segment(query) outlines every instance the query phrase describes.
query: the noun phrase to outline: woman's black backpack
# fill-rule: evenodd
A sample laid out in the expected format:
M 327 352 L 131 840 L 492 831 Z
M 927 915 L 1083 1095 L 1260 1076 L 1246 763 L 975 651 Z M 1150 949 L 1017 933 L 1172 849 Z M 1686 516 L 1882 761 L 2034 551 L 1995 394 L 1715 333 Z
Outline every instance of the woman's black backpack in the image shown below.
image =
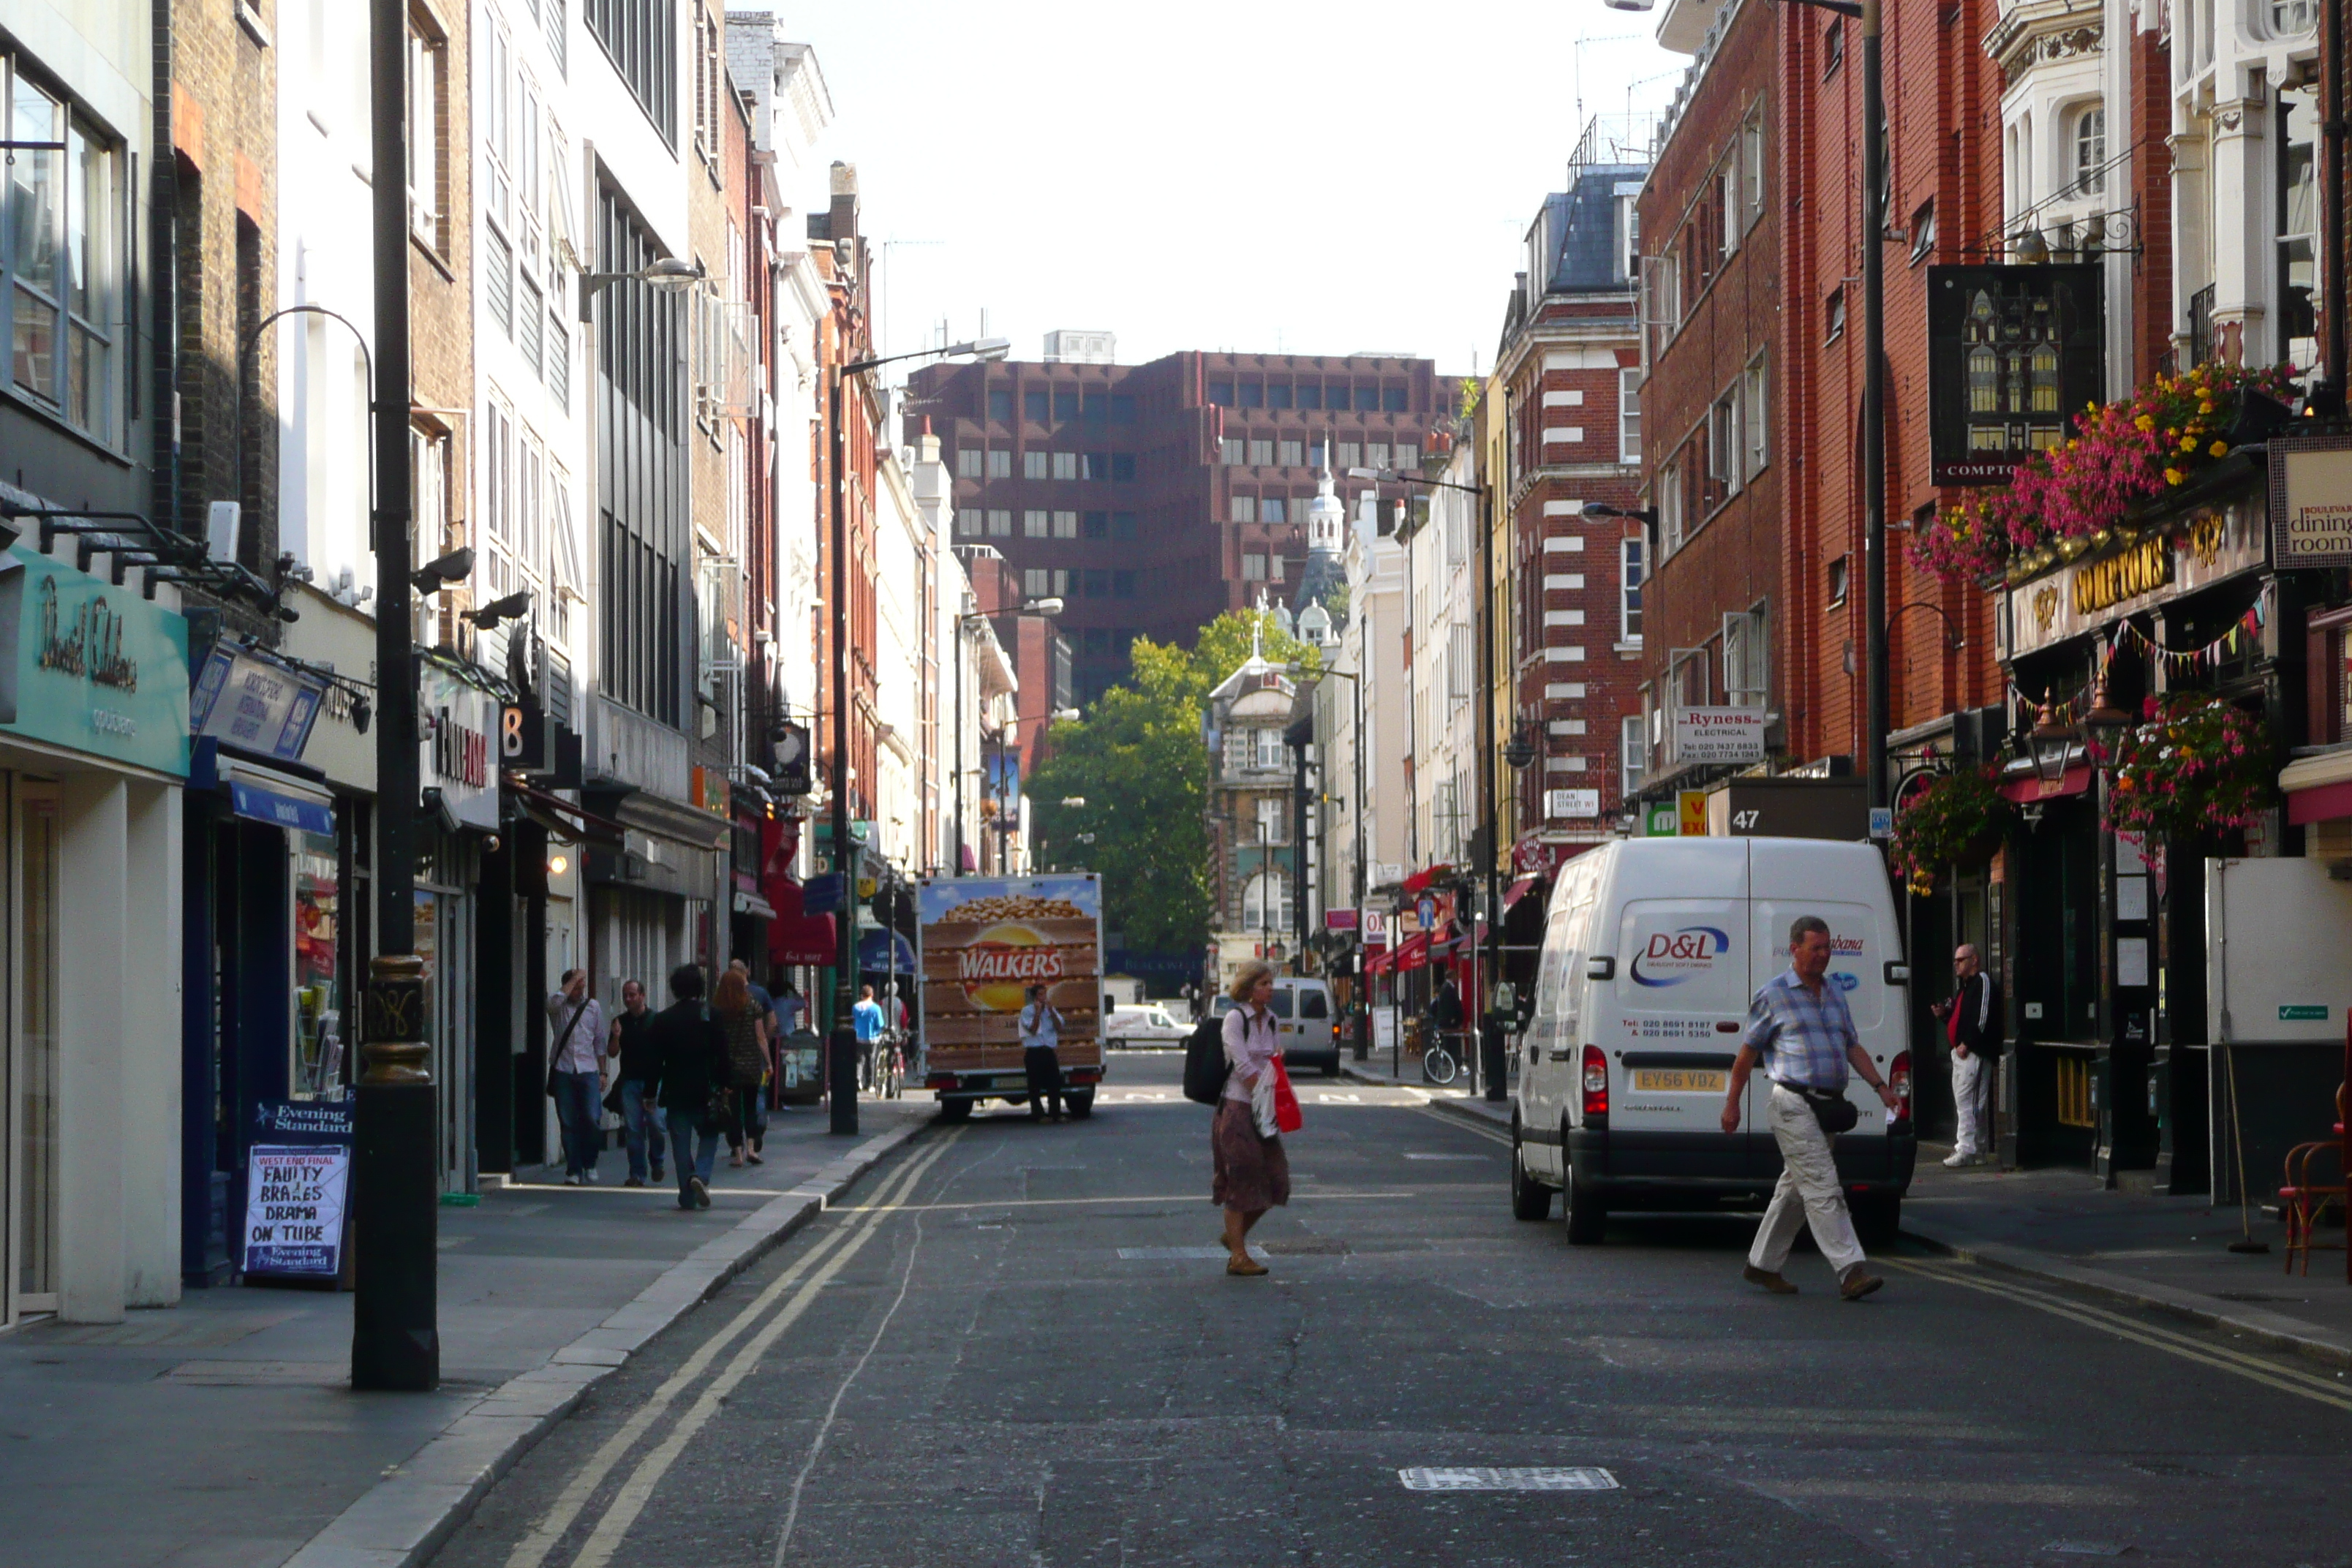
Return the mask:
M 1187 1100 L 1213 1107 L 1221 1101 L 1228 1070 L 1223 1037 L 1223 1020 L 1213 1014 L 1202 1019 L 1186 1040 L 1182 1090 Z

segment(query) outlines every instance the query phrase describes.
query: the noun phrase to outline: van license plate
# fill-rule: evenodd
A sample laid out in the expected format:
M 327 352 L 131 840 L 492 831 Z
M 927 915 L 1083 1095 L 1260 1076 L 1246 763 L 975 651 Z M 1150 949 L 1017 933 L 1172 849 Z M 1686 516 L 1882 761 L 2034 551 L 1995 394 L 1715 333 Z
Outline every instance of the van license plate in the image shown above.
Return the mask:
M 1633 1086 L 1636 1091 L 1656 1092 L 1722 1093 L 1726 1090 L 1728 1075 L 1723 1069 L 1635 1068 Z

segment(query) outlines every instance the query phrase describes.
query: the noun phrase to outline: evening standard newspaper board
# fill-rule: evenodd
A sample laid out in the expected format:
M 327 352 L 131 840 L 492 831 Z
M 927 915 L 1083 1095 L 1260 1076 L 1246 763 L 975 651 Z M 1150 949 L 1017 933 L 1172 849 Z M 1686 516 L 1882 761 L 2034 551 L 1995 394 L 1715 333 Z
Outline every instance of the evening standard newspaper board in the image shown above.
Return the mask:
M 1100 1066 L 1101 900 L 1099 877 L 1087 874 L 1012 878 L 963 877 L 926 880 L 919 889 L 919 962 L 923 977 L 924 1035 L 928 1067 L 932 1072 L 966 1073 L 1022 1068 L 1018 1019 L 1028 985 L 1042 984 L 1062 1020 L 1057 1057 L 1064 1068 Z
M 340 1271 L 346 1191 L 351 1154 L 347 1148 L 324 1146 L 256 1145 L 250 1150 L 245 1220 L 243 1271 L 247 1274 L 331 1279 Z

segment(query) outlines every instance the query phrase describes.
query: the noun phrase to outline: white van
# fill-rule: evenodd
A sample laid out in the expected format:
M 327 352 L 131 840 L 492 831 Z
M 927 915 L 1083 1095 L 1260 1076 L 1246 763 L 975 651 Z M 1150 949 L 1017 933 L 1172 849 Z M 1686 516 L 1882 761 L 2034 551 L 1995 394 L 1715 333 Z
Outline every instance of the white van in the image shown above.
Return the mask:
M 1801 914 L 1826 921 L 1835 947 L 1828 978 L 1843 989 L 1863 1045 L 1899 1094 L 1904 1110 L 1892 1118 L 1857 1074 L 1848 1085 L 1860 1121 L 1835 1141 L 1835 1161 L 1865 1245 L 1891 1239 L 1916 1160 L 1901 935 L 1881 852 L 1868 844 L 1767 837 L 1680 837 L 1614 840 L 1565 864 L 1551 893 L 1513 1118 L 1512 1201 L 1517 1218 L 1544 1219 L 1556 1190 L 1563 1194 L 1570 1242 L 1598 1244 L 1610 1210 L 1753 1206 L 1768 1200 L 1782 1162 L 1759 1113 L 1770 1086 L 1761 1069 L 1751 1074 L 1738 1131 L 1721 1131 L 1721 1109 L 1754 990 L 1789 967 L 1789 926 Z
M 1269 1005 L 1287 1065 L 1294 1069 L 1318 1066 L 1327 1078 L 1337 1078 L 1340 1070 L 1340 1022 L 1328 983 L 1320 978 L 1277 974 L 1275 992 Z M 1228 994 L 1220 994 L 1212 1000 L 1210 1016 L 1221 1019 L 1237 1005 Z

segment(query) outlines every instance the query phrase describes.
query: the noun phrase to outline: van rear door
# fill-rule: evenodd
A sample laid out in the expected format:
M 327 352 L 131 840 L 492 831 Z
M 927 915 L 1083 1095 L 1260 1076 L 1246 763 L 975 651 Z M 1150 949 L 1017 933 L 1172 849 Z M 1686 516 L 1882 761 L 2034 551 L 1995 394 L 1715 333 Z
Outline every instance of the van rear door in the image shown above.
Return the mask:
M 1721 1106 L 1750 991 L 1747 846 L 1741 839 L 1629 840 L 1619 851 L 1614 975 L 1611 986 L 1593 986 L 1588 1037 L 1605 1045 L 1611 1066 L 1610 1138 L 1612 1149 L 1639 1150 L 1647 1135 L 1669 1135 L 1656 1148 L 1675 1153 L 1676 1174 L 1738 1174 L 1740 1142 L 1720 1132 Z
M 1858 1034 L 1883 1078 L 1905 1037 L 1904 993 L 1885 981 L 1885 965 L 1903 957 L 1883 862 L 1874 846 L 1757 837 L 1750 840 L 1755 946 L 1751 962 L 1759 984 L 1788 966 L 1789 928 L 1800 915 L 1819 915 L 1831 928 L 1832 950 L 1828 979 L 1842 991 Z M 1881 1135 L 1886 1131 L 1887 1114 L 1874 1090 L 1857 1074 L 1849 1079 L 1848 1097 L 1859 1110 L 1856 1135 Z

